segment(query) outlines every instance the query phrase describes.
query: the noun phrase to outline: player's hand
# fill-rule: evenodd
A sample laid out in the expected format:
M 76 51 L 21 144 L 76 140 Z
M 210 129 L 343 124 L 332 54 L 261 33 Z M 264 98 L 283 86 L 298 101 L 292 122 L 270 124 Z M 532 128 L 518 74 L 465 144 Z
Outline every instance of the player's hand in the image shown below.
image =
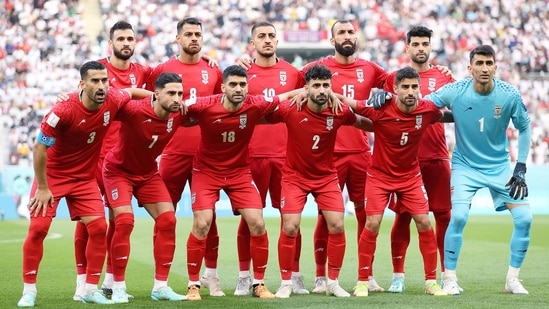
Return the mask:
M 36 217 L 40 215 L 45 218 L 47 211 L 48 207 L 53 207 L 54 201 L 54 197 L 49 188 L 44 189 L 37 189 L 34 196 L 30 200 L 28 206 L 30 215 Z
M 336 115 L 341 111 L 343 111 L 343 107 L 344 103 L 332 92 L 330 95 L 330 98 L 328 102 L 328 106 L 331 108 L 332 112 Z
M 300 111 L 302 110 L 302 106 L 307 102 L 307 98 L 308 92 L 304 90 L 302 91 L 301 91 L 296 95 L 290 99 L 290 106 L 297 105 L 297 110 Z
M 438 65 L 436 65 L 436 68 L 444 75 L 450 77 L 452 77 L 452 72 L 450 68 L 446 66 Z
M 516 200 L 519 199 L 523 199 L 528 196 L 528 188 L 526 184 L 525 175 L 526 171 L 527 171 L 525 163 L 517 162 L 514 169 L 513 174 L 505 186 L 505 190 L 509 190 L 509 196 Z
M 252 60 L 252 59 L 249 55 L 245 54 L 242 54 L 236 61 L 236 65 L 237 65 L 247 70 L 251 68 Z
M 188 109 L 187 105 L 183 102 L 180 105 L 180 109 L 181 115 L 185 115 L 187 113 Z
M 374 93 L 371 96 L 367 101 L 366 104 L 367 106 L 371 106 L 375 109 L 378 109 L 386 103 L 386 101 L 387 101 L 391 100 L 392 96 L 393 95 L 389 92 L 381 90 Z
M 56 103 L 62 102 L 68 100 L 69 98 L 69 93 L 67 92 L 61 92 L 57 95 L 56 99 Z
M 204 54 L 200 57 L 203 59 L 208 62 L 208 66 L 211 67 L 219 67 L 219 65 L 216 59 L 212 57 L 211 57 L 208 55 Z

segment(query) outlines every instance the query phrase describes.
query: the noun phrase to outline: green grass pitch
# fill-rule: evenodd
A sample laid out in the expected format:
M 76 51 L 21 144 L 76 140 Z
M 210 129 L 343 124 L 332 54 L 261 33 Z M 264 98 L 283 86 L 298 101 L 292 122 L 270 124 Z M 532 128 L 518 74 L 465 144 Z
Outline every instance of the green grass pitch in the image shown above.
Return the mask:
M 113 306 L 124 306 L 128 308 L 232 308 L 413 308 L 549 308 L 549 293 L 547 289 L 549 282 L 549 216 L 534 216 L 530 247 L 520 275 L 530 295 L 511 295 L 504 293 L 503 289 L 509 256 L 509 241 L 512 229 L 512 220 L 510 215 L 471 217 L 465 231 L 464 243 L 458 266 L 459 283 L 465 290 L 461 296 L 434 297 L 423 294 L 423 277 L 422 264 L 417 242 L 417 233 L 412 225 L 412 238 L 406 261 L 406 291 L 402 294 L 378 293 L 362 298 L 339 299 L 322 295 L 294 295 L 288 299 L 261 300 L 251 297 L 234 297 L 233 293 L 238 273 L 236 246 L 236 231 L 239 218 L 219 218 L 220 244 L 218 268 L 221 284 L 227 296 L 221 298 L 209 297 L 207 290 L 202 289 L 202 302 L 155 302 L 149 298 L 153 282 L 152 234 L 153 220 L 149 218 L 137 218 L 132 236 L 132 250 L 126 277 L 128 292 L 136 296 L 129 304 Z M 37 308 L 74 308 L 94 306 L 71 301 L 75 286 L 75 273 L 72 237 L 75 223 L 64 219 L 54 219 L 49 237 L 45 243 L 45 254 L 39 269 Z M 23 220 L 0 221 L 0 308 L 15 308 L 22 291 L 21 269 L 22 243 L 26 234 L 28 222 Z M 187 281 L 185 247 L 192 220 L 188 218 L 178 218 L 176 254 L 172 268 L 169 284 L 176 292 L 185 293 Z M 392 271 L 389 252 L 389 233 L 393 218 L 387 217 L 382 224 L 374 264 L 375 277 L 384 288 L 389 287 Z M 341 286 L 351 292 L 357 277 L 356 221 L 352 216 L 346 216 L 347 248 L 344 265 L 340 277 Z M 315 218 L 304 218 L 302 222 L 303 246 L 301 258 L 301 270 L 308 288 L 312 288 L 315 268 L 312 246 L 312 240 Z M 275 218 L 266 218 L 270 242 L 270 257 L 266 277 L 266 285 L 274 293 L 280 283 L 277 259 L 277 247 L 279 220 Z

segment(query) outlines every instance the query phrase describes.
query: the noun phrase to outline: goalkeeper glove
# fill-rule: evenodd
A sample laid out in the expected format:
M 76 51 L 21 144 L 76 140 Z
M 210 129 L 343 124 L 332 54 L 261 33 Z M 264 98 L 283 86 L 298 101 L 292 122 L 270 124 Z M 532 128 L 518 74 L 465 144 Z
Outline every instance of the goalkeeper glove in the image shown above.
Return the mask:
M 509 196 L 516 200 L 520 198 L 521 200 L 528 196 L 528 189 L 525 178 L 525 174 L 527 169 L 525 163 L 517 162 L 514 169 L 513 174 L 510 178 L 505 187 L 506 190 L 509 190 Z
M 366 105 L 369 106 L 373 106 L 373 108 L 377 110 L 378 109 L 386 103 L 386 101 L 387 101 L 391 100 L 392 96 L 391 92 L 383 91 L 384 90 L 373 93 L 371 97 L 367 100 Z

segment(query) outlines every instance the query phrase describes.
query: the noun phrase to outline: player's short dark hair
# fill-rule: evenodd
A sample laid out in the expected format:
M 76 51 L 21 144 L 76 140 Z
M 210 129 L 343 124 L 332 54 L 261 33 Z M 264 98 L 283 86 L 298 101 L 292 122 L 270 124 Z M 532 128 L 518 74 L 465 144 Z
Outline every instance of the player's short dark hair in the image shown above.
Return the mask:
M 340 23 L 342 24 L 351 23 L 351 21 L 346 19 L 339 19 L 335 21 L 332 25 L 330 30 L 331 32 L 332 37 L 336 36 L 334 34 L 334 29 L 337 24 Z
M 80 75 L 82 80 L 83 80 L 87 77 L 89 69 L 90 70 L 106 70 L 106 68 L 104 64 L 100 62 L 96 61 L 87 61 L 89 62 L 85 62 L 80 68 Z
M 185 24 L 198 25 L 202 30 L 202 24 L 197 18 L 193 17 L 187 17 L 177 23 L 177 33 L 179 34 L 183 28 L 183 27 Z
M 403 79 L 412 79 L 416 78 L 419 82 L 420 77 L 418 72 L 414 69 L 413 68 L 408 66 L 398 70 L 395 76 L 395 85 L 399 85 Z
M 247 71 L 243 68 L 237 65 L 231 65 L 224 69 L 223 74 L 223 82 L 224 82 L 231 76 L 238 76 L 247 78 Z
M 331 72 L 327 67 L 322 65 L 317 64 L 312 66 L 306 71 L 305 76 L 305 80 L 307 83 L 311 80 L 316 80 L 320 79 L 325 80 L 331 80 L 332 76 Z
M 114 36 L 114 32 L 117 30 L 130 30 L 134 31 L 133 26 L 129 23 L 125 21 L 117 21 L 110 29 L 109 38 L 112 40 Z
M 495 50 L 489 45 L 481 45 L 479 46 L 478 46 L 471 51 L 469 56 L 470 60 L 470 63 L 472 63 L 472 61 L 475 55 L 491 56 L 495 63 Z
M 182 81 L 181 77 L 177 74 L 169 72 L 165 72 L 165 73 L 160 74 L 155 81 L 155 89 L 161 89 L 165 88 L 166 84 L 171 83 L 182 83 Z
M 253 25 L 251 29 L 251 36 L 253 37 L 254 32 L 256 28 L 263 27 L 272 27 L 275 31 L 276 33 L 276 30 L 275 26 L 271 23 L 266 21 L 261 21 L 263 22 L 259 22 Z
M 428 37 L 430 42 L 433 31 L 430 29 L 426 27 L 422 26 L 413 26 L 408 32 L 406 36 L 406 42 L 409 44 L 411 42 L 411 38 L 414 37 Z

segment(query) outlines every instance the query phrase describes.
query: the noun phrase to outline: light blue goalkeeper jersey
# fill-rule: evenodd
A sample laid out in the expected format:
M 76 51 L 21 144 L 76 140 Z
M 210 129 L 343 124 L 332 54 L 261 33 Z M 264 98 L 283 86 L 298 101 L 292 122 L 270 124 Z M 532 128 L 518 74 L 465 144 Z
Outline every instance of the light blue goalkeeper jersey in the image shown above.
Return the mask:
M 451 162 L 486 171 L 493 169 L 494 165 L 509 164 L 508 142 L 506 132 L 511 120 L 519 132 L 519 142 L 518 161 L 525 163 L 530 147 L 530 119 L 519 91 L 508 83 L 494 78 L 494 88 L 489 94 L 483 95 L 476 92 L 473 87 L 473 79 L 469 78 L 454 83 L 448 84 L 424 98 L 430 100 L 440 107 L 448 107 L 452 112 L 455 121 L 456 143 Z

